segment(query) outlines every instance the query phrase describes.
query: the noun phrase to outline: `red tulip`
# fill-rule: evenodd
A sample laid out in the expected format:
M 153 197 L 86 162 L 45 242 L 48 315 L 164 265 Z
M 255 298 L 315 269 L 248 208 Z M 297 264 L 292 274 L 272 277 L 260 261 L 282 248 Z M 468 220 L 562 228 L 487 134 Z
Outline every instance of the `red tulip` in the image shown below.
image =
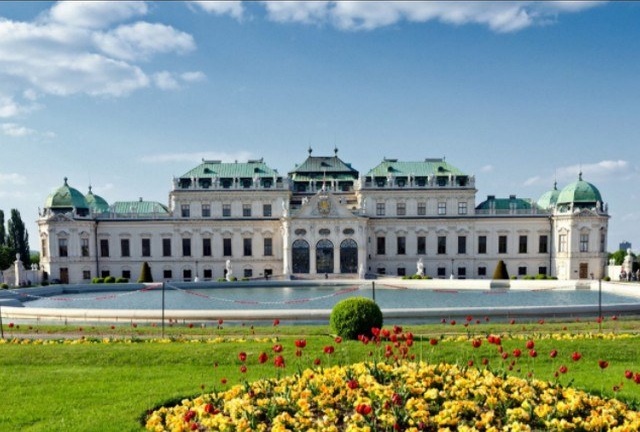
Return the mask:
M 563 365 L 561 365 L 559 369 L 559 372 L 563 374 L 566 374 L 568 370 L 567 366 Z
M 325 354 L 330 354 L 334 353 L 334 347 L 330 345 L 326 345 L 323 350 Z
M 521 355 L 521 350 L 517 348 L 513 350 L 513 356 L 517 358 L 519 358 Z
M 630 370 L 626 370 L 625 373 L 625 378 L 630 379 L 634 378 L 633 377 L 633 372 Z
M 481 339 L 474 339 L 471 341 L 473 348 L 478 348 L 480 347 L 482 343 Z
M 438 340 L 434 338 L 431 338 L 430 341 L 430 345 L 434 346 L 438 344 Z
M 397 393 L 394 393 L 392 396 L 391 400 L 394 405 L 399 406 L 403 404 L 403 401 L 402 396 Z
M 552 358 L 556 358 L 558 353 L 558 351 L 554 349 L 550 352 L 550 357 Z
M 607 368 L 609 364 L 608 361 L 603 360 L 599 360 L 598 363 L 598 364 L 601 369 L 605 369 Z
M 531 349 L 530 351 L 529 349 L 529 353 L 530 357 L 534 358 L 537 357 L 537 351 L 535 349 Z
M 359 385 L 357 380 L 353 379 L 352 379 L 347 382 L 348 389 L 349 388 L 352 390 L 357 389 Z
M 218 321 L 218 325 L 222 325 L 224 321 L 223 319 L 219 319 Z
M 277 355 L 274 360 L 274 364 L 276 367 L 283 368 L 285 367 L 285 361 L 282 355 Z
M 298 348 L 305 348 L 306 346 L 306 340 L 304 339 L 299 339 L 295 341 L 295 346 Z
M 388 329 L 384 329 L 384 328 L 380 330 L 380 332 L 381 336 L 386 339 L 387 337 L 388 339 L 390 335 L 390 331 Z
M 268 357 L 266 353 L 265 352 L 261 352 L 259 356 L 258 355 L 258 360 L 260 364 L 261 364 L 265 363 L 268 359 Z
M 356 406 L 356 412 L 361 415 L 366 416 L 370 414 L 372 410 L 372 408 L 370 405 L 366 404 L 360 404 Z
M 578 352 L 574 352 L 573 351 L 572 356 L 573 361 L 579 361 L 581 359 L 582 355 Z
M 334 342 L 338 344 L 340 344 L 342 341 L 343 340 L 342 337 L 338 336 L 336 338 L 335 336 Z
M 314 361 L 314 365 L 318 366 L 319 365 L 321 364 L 321 360 L 320 358 L 316 358 Z
M 634 373 L 633 379 L 635 383 L 640 384 L 640 373 L 636 373 L 638 372 Z
M 403 330 L 401 326 L 395 325 L 393 327 L 393 332 L 394 334 L 398 334 L 402 333 Z
M 528 340 L 526 343 L 526 348 L 529 349 L 533 349 L 535 345 L 534 341 L 532 340 Z
M 277 344 L 273 346 L 273 351 L 277 353 L 278 353 L 282 352 L 283 348 L 284 347 L 280 344 Z
M 221 381 L 221 382 L 224 386 L 227 382 L 227 379 L 226 378 L 222 378 Z
M 246 365 L 241 365 L 240 368 L 240 372 L 244 374 L 245 373 L 247 372 L 247 368 Z
M 244 363 L 246 361 L 247 355 L 245 352 L 240 352 L 238 355 L 239 360 Z
M 280 324 L 280 320 L 278 319 L 274 319 L 273 324 L 273 326 L 278 326 Z

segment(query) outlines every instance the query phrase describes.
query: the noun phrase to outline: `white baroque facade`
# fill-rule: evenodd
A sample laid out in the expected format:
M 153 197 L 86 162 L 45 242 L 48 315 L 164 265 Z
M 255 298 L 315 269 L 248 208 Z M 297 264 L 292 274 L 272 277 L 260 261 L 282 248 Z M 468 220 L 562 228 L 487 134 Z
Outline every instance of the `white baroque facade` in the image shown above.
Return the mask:
M 608 212 L 596 187 L 580 178 L 559 191 L 556 187 L 535 201 L 515 197 L 499 198 L 492 196 L 476 205 L 475 177 L 465 174 L 442 159 L 406 162 L 386 158 L 364 176 L 338 157 L 336 148 L 333 156 L 313 156 L 310 148 L 307 159 L 284 177 L 260 160 L 236 163 L 203 160 L 200 165 L 174 180 L 167 205 L 141 200 L 109 203 L 89 190 L 86 196 L 66 183 L 48 197 L 38 220 L 42 263 L 50 279 L 68 283 L 88 283 L 92 278 L 110 276 L 138 280 L 143 262 L 150 264 L 153 280 L 215 280 L 226 277 L 228 263 L 237 278 L 304 277 L 356 277 L 380 275 L 411 275 L 424 268 L 424 274 L 436 278 L 490 278 L 499 260 L 505 261 L 510 275 L 520 277 L 543 274 L 561 279 L 602 278 L 606 259 Z

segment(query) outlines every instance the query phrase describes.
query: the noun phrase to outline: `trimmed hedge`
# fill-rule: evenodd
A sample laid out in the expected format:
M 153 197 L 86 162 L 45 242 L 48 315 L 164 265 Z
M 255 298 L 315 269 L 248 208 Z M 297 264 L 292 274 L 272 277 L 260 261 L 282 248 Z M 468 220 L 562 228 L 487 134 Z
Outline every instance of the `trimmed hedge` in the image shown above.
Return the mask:
M 330 326 L 334 333 L 346 339 L 357 339 L 359 335 L 365 335 L 370 336 L 372 327 L 381 328 L 383 325 L 383 316 L 379 307 L 373 300 L 362 297 L 354 297 L 342 300 L 335 305 L 330 316 Z

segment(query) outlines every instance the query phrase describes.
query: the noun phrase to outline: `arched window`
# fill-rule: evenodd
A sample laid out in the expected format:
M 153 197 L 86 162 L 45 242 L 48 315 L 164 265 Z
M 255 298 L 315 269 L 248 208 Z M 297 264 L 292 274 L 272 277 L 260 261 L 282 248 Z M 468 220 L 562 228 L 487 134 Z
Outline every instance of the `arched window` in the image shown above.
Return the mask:
M 316 265 L 317 273 L 333 273 L 334 271 L 333 261 L 334 257 L 333 243 L 327 239 L 322 239 L 317 243 L 316 248 Z
M 356 242 L 352 239 L 346 239 L 341 243 L 340 248 L 340 273 L 357 273 L 358 269 L 358 246 Z
M 310 247 L 307 241 L 301 239 L 295 240 L 292 245 L 292 265 L 293 273 L 309 273 L 310 269 Z

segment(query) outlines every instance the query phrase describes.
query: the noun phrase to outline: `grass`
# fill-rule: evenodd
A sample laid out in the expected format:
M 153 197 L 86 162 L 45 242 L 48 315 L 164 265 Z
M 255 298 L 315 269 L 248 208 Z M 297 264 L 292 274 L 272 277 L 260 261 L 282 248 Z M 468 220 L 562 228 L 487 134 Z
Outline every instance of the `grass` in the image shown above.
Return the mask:
M 159 328 L 150 326 L 100 326 L 80 328 L 76 326 L 15 326 L 9 330 L 5 322 L 5 338 L 24 337 L 119 338 L 117 343 L 73 344 L 0 344 L 0 381 L 2 385 L 2 409 L 0 413 L 0 430 L 43 431 L 142 431 L 140 419 L 147 411 L 167 402 L 226 388 L 233 384 L 276 375 L 278 371 L 273 367 L 273 344 L 281 343 L 287 364 L 284 373 L 291 374 L 310 365 L 318 357 L 323 365 L 354 362 L 380 355 L 382 348 L 353 341 L 335 342 L 327 326 L 225 326 L 223 330 L 212 324 L 205 328 L 176 325 L 166 328 L 166 335 L 176 341 L 169 343 L 148 338 L 159 337 Z M 484 358 L 492 369 L 520 376 L 531 374 L 539 379 L 554 380 L 554 372 L 564 363 L 570 371 L 559 377 L 561 383 L 610 397 L 615 395 L 638 409 L 640 405 L 640 385 L 624 378 L 625 369 L 640 372 L 636 362 L 640 352 L 640 338 L 554 340 L 546 337 L 553 333 L 577 334 L 598 331 L 600 326 L 594 322 L 500 323 L 481 322 L 477 325 L 473 319 L 468 326 L 446 324 L 405 326 L 403 330 L 414 332 L 416 342 L 410 353 L 427 361 L 466 364 L 470 360 L 481 367 Z M 522 357 L 508 370 L 512 355 L 504 362 L 494 346 L 488 343 L 485 336 L 490 333 L 501 334 L 504 351 L 510 353 L 517 348 L 523 351 Z M 629 320 L 607 321 L 601 325 L 604 332 L 629 332 L 639 328 L 640 322 Z M 302 357 L 296 357 L 294 341 L 303 337 L 307 343 Z M 530 337 L 534 341 L 538 357 L 530 358 L 524 342 Z M 238 354 L 241 350 L 248 355 L 246 375 L 241 373 Z M 257 356 L 265 351 L 271 359 L 263 365 L 258 364 Z M 480 347 L 474 349 L 468 339 L 475 337 L 483 339 Z M 322 351 L 327 344 L 335 347 L 335 353 L 328 355 Z M 571 359 L 572 352 L 580 352 L 583 356 L 578 362 Z M 610 365 L 605 369 L 599 369 L 598 360 L 606 360 Z M 460 336 L 460 341 L 442 340 L 446 336 Z M 550 358 L 549 353 L 553 348 L 559 352 L 557 358 Z M 225 341 L 211 342 L 215 337 L 223 337 Z M 440 341 L 435 346 L 430 343 L 431 338 Z M 617 393 L 612 388 L 622 385 Z

